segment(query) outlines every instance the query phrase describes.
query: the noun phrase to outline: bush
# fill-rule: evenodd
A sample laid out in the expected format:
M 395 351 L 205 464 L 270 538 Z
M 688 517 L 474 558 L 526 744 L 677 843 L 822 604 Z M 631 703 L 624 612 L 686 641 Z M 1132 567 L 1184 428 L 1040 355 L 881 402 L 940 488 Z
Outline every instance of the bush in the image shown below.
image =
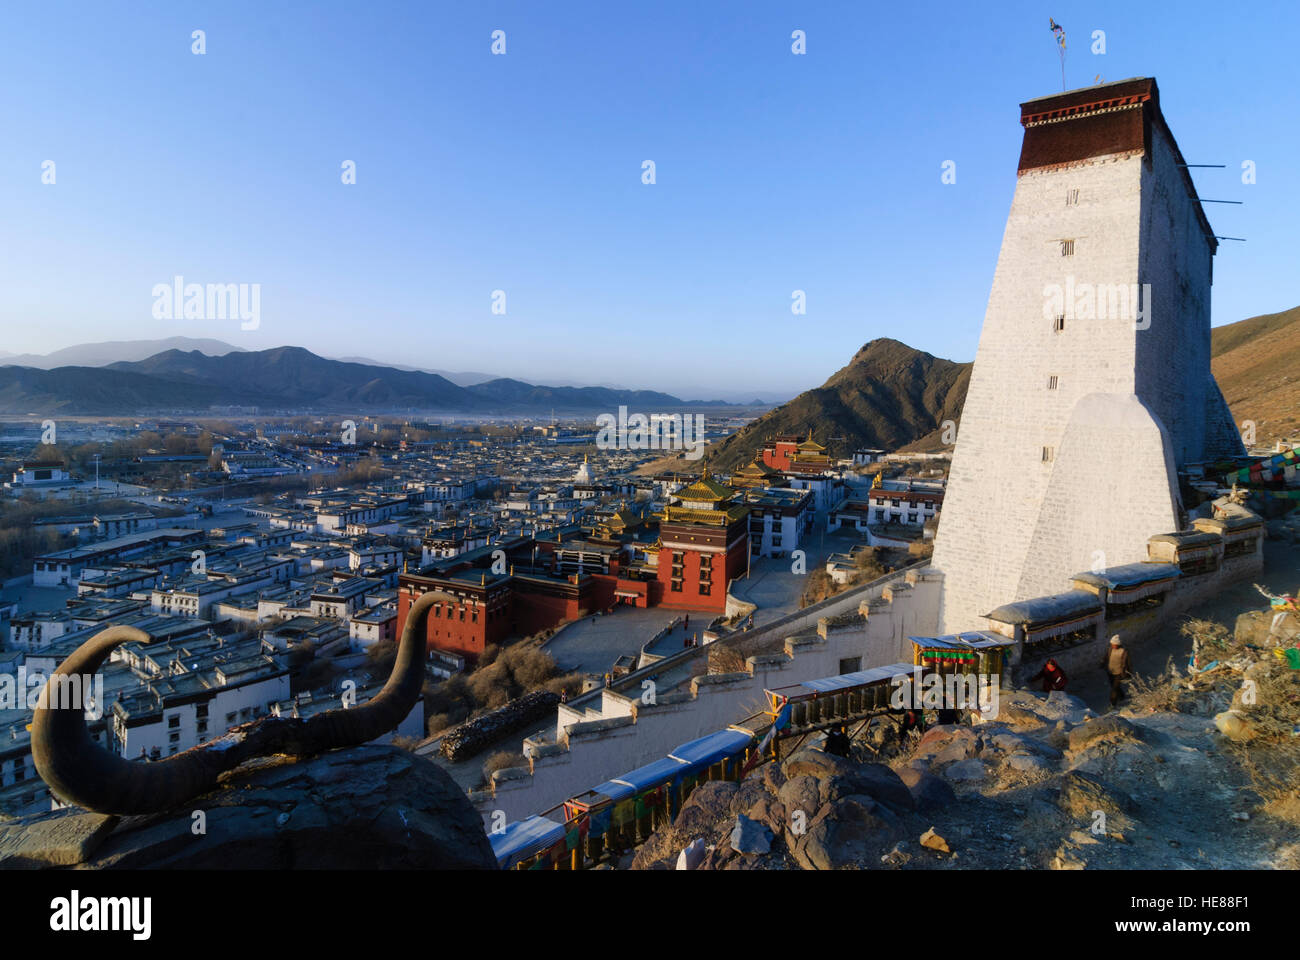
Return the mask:
M 562 678 L 556 678 L 557 668 L 553 658 L 534 643 L 525 641 L 503 649 L 491 645 L 492 656 L 481 658 L 478 667 L 469 675 L 457 675 L 425 692 L 426 714 L 446 716 L 445 726 L 458 724 L 471 717 L 503 706 L 510 701 L 537 690 L 549 690 L 557 694 L 565 688 L 571 693 L 581 688 L 581 675 L 571 674 Z
M 541 686 L 549 679 L 555 675 L 556 667 L 554 659 L 544 651 L 536 647 L 521 645 L 517 645 L 506 650 L 502 657 L 506 667 L 510 672 L 513 683 L 518 689 L 518 695 Z
M 581 693 L 584 676 L 581 672 L 576 671 L 561 676 L 550 678 L 541 688 L 545 690 L 557 694 L 567 693 L 571 697 Z
M 823 569 L 816 569 L 809 574 L 805 587 L 800 599 L 800 608 L 806 608 L 834 594 L 837 589 L 835 584 L 828 573 Z
M 497 770 L 518 766 L 527 766 L 527 761 L 520 752 L 503 750 L 494 753 L 485 760 L 482 767 L 484 781 L 490 780 L 491 774 Z

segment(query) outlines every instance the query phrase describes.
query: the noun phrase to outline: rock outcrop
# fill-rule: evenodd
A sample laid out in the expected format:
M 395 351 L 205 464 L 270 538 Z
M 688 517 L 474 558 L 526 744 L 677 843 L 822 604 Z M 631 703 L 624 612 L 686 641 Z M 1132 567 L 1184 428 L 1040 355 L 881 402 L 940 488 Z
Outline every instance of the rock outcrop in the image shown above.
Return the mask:
M 154 815 L 119 818 L 70 809 L 0 823 L 0 868 L 355 869 L 497 869 L 480 817 L 463 792 L 434 762 L 394 747 L 365 745 L 296 762 L 279 757 L 253 762 L 225 776 L 218 787 L 179 810 Z

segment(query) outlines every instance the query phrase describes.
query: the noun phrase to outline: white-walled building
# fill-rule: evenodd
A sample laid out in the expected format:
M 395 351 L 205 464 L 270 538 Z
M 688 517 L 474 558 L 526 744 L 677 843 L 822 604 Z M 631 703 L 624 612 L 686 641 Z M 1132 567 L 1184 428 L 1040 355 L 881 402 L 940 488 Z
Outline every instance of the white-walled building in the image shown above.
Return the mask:
M 51 462 L 26 462 L 12 476 L 12 486 L 25 489 L 63 485 L 73 482 L 71 475 L 66 469 L 64 461 L 55 461 Z
M 831 512 L 828 518 L 828 530 L 835 530 L 847 527 L 864 532 L 869 525 L 893 523 L 910 526 L 923 527 L 927 521 L 939 515 L 944 496 L 942 492 L 919 490 L 899 490 L 875 487 L 865 499 L 849 499 Z
M 273 704 L 290 696 L 289 672 L 264 655 L 253 655 L 242 659 L 223 662 L 202 671 L 188 672 L 149 681 L 143 689 L 116 700 L 113 705 L 113 748 L 122 756 L 131 760 L 140 757 L 163 758 L 224 734 L 231 727 L 268 714 Z
M 1244 454 L 1236 426 L 1210 371 L 1210 288 L 1217 241 L 1162 111 L 1154 79 L 1136 78 L 1052 95 L 1020 104 L 1024 136 L 1013 197 L 958 432 L 933 561 L 944 577 L 940 631 L 948 634 L 981 627 L 983 614 L 1000 604 L 1051 594 L 1074 572 L 1094 566 L 1099 555 L 1111 566 L 1144 560 L 1149 536 L 1180 530 L 1187 522 L 1176 473 L 1185 464 Z
M 396 640 L 397 609 L 395 603 L 386 603 L 358 611 L 348 621 L 350 644 L 353 650 L 360 651 L 380 642 L 392 642 Z
M 798 547 L 804 535 L 811 531 L 815 519 L 814 494 L 809 490 L 777 488 L 746 491 L 744 502 L 748 509 L 748 527 L 751 556 L 784 557 Z

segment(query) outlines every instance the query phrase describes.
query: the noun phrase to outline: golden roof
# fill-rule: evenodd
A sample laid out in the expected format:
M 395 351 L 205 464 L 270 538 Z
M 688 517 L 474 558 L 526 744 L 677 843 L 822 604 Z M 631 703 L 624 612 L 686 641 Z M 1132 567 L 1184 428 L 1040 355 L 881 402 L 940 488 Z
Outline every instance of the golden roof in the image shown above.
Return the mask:
M 663 522 L 675 522 L 722 526 L 727 526 L 736 520 L 743 519 L 749 512 L 749 508 L 743 504 L 730 504 L 724 509 L 699 509 L 677 506 L 666 507 L 664 511 Z
M 618 510 L 607 519 L 596 526 L 611 531 L 622 531 L 641 524 L 642 518 L 637 514 L 624 508 Z
M 779 472 L 764 463 L 756 457 L 753 461 L 740 467 L 735 471 L 735 475 L 747 477 L 765 477 L 776 476 Z
M 682 500 L 695 501 L 704 501 L 718 503 L 734 498 L 736 494 L 735 490 L 713 479 L 706 466 L 700 479 L 676 492 L 672 495 Z

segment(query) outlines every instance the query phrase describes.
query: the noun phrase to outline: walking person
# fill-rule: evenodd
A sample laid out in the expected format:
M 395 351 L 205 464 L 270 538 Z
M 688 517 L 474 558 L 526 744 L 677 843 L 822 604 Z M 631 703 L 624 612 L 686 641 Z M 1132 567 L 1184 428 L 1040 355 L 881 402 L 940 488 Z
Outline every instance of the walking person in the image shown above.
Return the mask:
M 1125 695 L 1123 684 L 1129 673 L 1130 667 L 1130 659 L 1128 651 L 1123 646 L 1118 634 L 1111 637 L 1109 647 L 1102 660 L 1102 665 L 1107 671 L 1110 682 L 1110 704 L 1113 709 Z

